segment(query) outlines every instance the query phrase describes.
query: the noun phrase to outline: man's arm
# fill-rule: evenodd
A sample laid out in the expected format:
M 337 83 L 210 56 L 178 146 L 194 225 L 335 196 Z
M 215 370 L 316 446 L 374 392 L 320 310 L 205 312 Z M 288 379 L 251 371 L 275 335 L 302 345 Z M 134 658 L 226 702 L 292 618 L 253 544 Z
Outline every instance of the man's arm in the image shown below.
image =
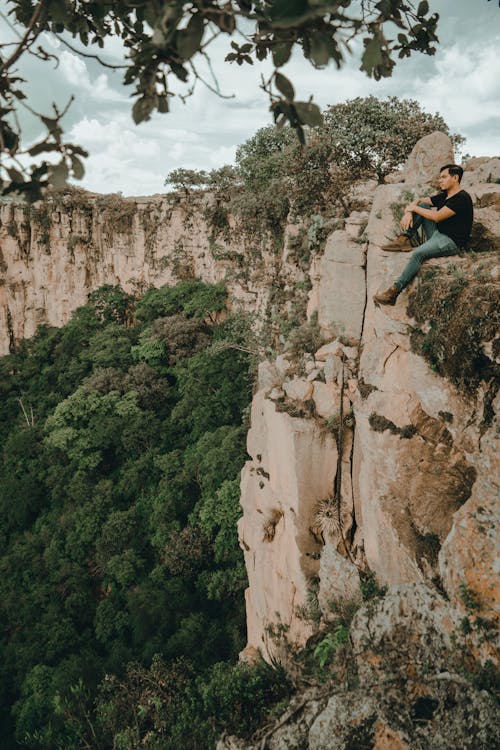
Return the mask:
M 405 214 L 409 212 L 416 213 L 425 218 L 437 223 L 456 215 L 456 213 L 448 207 L 444 206 L 437 211 L 420 207 L 416 202 L 407 205 L 405 208 Z
M 403 231 L 407 231 L 411 227 L 413 226 L 413 219 L 412 212 L 407 210 L 408 207 L 406 207 L 405 212 L 402 218 L 401 217 L 400 225 Z M 425 197 L 421 197 L 417 198 L 414 202 L 418 204 L 424 202 L 428 204 L 432 205 L 432 201 L 430 196 Z

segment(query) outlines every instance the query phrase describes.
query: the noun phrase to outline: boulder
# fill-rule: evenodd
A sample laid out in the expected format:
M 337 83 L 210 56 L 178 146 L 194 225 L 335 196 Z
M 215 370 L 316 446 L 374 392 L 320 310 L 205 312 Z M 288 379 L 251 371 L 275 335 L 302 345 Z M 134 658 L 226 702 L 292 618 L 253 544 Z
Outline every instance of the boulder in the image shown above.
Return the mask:
M 461 185 L 466 189 L 476 183 L 496 183 L 497 180 L 500 180 L 500 157 L 491 158 L 487 157 L 479 157 L 468 161 L 465 165 L 465 170 Z
M 313 385 L 307 379 L 299 378 L 295 378 L 292 380 L 284 382 L 282 387 L 285 392 L 287 397 L 293 400 L 301 401 L 305 401 L 309 399 L 313 392 Z
M 446 164 L 453 163 L 455 160 L 451 138 L 444 133 L 437 131 L 420 139 L 415 145 L 406 163 L 404 174 L 404 179 L 406 183 L 414 184 L 419 183 L 424 183 L 436 184 L 439 176 L 440 167 Z
M 367 748 L 372 746 L 370 742 L 373 737 L 373 728 L 377 715 L 377 708 L 376 703 L 371 696 L 362 691 L 355 691 L 344 695 L 335 695 L 330 698 L 326 707 L 316 718 L 310 729 L 308 750 L 351 750 L 355 748 Z
M 324 383 L 316 380 L 313 384 L 313 391 L 312 396 L 315 406 L 316 413 L 325 419 L 327 419 L 339 413 L 340 405 L 340 388 L 333 382 Z
M 393 585 L 384 597 L 367 603 L 355 615 L 350 631 L 361 683 L 373 684 L 394 678 L 400 675 L 406 676 L 409 664 L 415 676 L 425 674 L 426 664 L 432 664 L 433 672 L 447 671 L 450 665 L 449 654 L 455 646 L 454 639 L 459 622 L 458 613 L 440 596 L 423 583 Z

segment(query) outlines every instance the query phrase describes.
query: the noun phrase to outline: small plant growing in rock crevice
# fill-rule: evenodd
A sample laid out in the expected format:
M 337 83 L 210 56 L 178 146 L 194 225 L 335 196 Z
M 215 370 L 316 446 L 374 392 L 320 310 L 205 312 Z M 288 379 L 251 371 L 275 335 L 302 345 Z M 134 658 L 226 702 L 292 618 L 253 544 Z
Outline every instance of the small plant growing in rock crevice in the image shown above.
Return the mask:
M 459 590 L 460 596 L 464 605 L 469 612 L 474 612 L 480 609 L 480 604 L 478 600 L 477 595 L 471 590 L 467 586 L 464 582 L 459 584 Z
M 324 341 L 321 331 L 319 327 L 316 314 L 309 321 L 302 324 L 298 327 L 291 330 L 288 339 L 288 343 L 287 354 L 294 359 L 301 357 L 305 352 L 309 353 L 313 353 L 319 349 Z
M 389 206 L 393 216 L 395 233 L 399 233 L 401 231 L 400 224 L 404 211 L 404 207 L 415 199 L 415 195 L 414 192 L 408 190 L 404 190 L 401 195 L 399 200 L 392 203 Z
M 382 432 L 389 430 L 392 434 L 397 435 L 405 439 L 411 439 L 417 432 L 416 426 L 411 424 L 401 427 L 397 427 L 393 422 L 382 415 L 372 413 L 369 418 L 370 427 L 376 432 Z
M 383 598 L 387 592 L 387 586 L 380 585 L 373 570 L 368 572 L 360 576 L 360 588 L 363 601 L 367 602 L 377 599 Z
M 349 632 L 345 625 L 338 623 L 331 632 L 328 633 L 316 647 L 313 653 L 314 658 L 318 661 L 320 668 L 323 668 L 338 650 L 340 646 L 341 646 L 349 642 Z

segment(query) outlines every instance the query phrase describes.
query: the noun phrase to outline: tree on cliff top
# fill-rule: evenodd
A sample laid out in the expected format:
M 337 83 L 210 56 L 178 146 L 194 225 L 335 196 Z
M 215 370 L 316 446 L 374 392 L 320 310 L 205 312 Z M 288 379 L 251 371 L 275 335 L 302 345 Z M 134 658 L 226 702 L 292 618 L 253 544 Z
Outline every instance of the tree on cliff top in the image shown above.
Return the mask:
M 383 100 L 370 96 L 356 98 L 327 108 L 321 125 L 309 129 L 307 149 L 301 148 L 292 130 L 268 126 L 260 129 L 236 150 L 236 166 L 223 168 L 209 172 L 177 168 L 166 177 L 165 184 L 186 192 L 192 189 L 210 188 L 218 199 L 224 201 L 229 211 L 243 219 L 246 227 L 271 229 L 283 226 L 291 209 L 302 216 L 338 209 L 346 213 L 350 211 L 349 194 L 353 184 L 359 180 L 374 179 L 384 183 L 387 174 L 402 166 L 419 139 L 435 131 L 441 131 L 450 136 L 455 148 L 463 143 L 464 137 L 451 133 L 447 124 L 440 114 L 425 112 L 416 100 L 390 97 Z
M 43 32 L 50 34 L 79 55 L 91 57 L 107 67 L 123 67 L 125 85 L 135 84 L 132 114 L 136 124 L 149 119 L 153 111 L 168 112 L 173 91 L 172 80 L 187 85 L 182 98 L 189 96 L 200 81 L 220 94 L 217 81 L 210 83 L 202 79 L 197 66 L 200 59 L 209 60 L 210 44 L 221 35 L 238 38 L 242 43 L 232 40 L 226 62 L 241 65 L 270 58 L 274 67 L 269 79 L 261 84 L 270 97 L 270 106 L 275 122 L 282 125 L 288 122 L 304 140 L 303 125 L 318 125 L 322 118 L 316 104 L 295 101 L 294 85 L 278 70 L 290 59 L 293 48 L 299 46 L 314 68 L 323 68 L 332 60 L 339 69 L 350 51 L 349 42 L 360 35 L 363 39 L 361 69 L 376 79 L 391 75 L 395 63 L 394 56 L 407 57 L 414 51 L 434 55 L 438 14 L 431 14 L 427 0 L 415 3 L 411 0 L 231 0 L 195 0 L 187 4 L 182 0 L 123 0 L 100 3 L 74 0 L 7 0 L 18 41 L 0 44 L 0 139 L 2 158 L 0 177 L 2 194 L 13 192 L 24 193 L 30 200 L 39 199 L 46 185 L 64 186 L 68 177 L 79 179 L 85 174 L 81 158 L 87 154 L 80 146 L 64 142 L 61 121 L 71 102 L 61 111 L 55 104 L 51 115 L 35 112 L 28 104 L 23 88 L 24 81 L 17 73 L 16 64 L 24 53 L 46 61 L 57 59 L 53 51 L 44 48 Z M 119 37 L 128 52 L 123 65 L 114 66 L 74 45 L 103 47 L 107 37 Z M 47 136 L 26 149 L 21 142 L 22 133 L 16 115 L 21 106 L 38 116 Z M 30 157 L 45 157 L 38 165 L 25 166 Z M 47 154 L 60 160 L 50 164 L 46 160 Z
M 324 118 L 323 138 L 331 143 L 331 160 L 341 163 L 355 177 L 374 177 L 383 183 L 387 174 L 402 166 L 419 139 L 435 131 L 441 131 L 450 136 L 454 146 L 460 146 L 465 141 L 462 136 L 450 133 L 448 126 L 440 114 L 431 114 L 424 111 L 416 100 L 391 97 L 383 100 L 371 96 L 363 98 L 359 97 L 352 100 L 331 106 L 326 110 Z

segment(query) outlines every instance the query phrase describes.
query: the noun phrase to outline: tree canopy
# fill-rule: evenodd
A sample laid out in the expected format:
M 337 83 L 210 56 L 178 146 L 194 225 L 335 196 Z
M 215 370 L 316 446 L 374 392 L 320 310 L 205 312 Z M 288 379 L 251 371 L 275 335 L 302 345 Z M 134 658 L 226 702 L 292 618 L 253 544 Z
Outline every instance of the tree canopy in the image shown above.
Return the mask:
M 35 750 L 124 748 L 176 749 L 213 747 L 228 716 L 248 730 L 267 707 L 268 697 L 281 694 L 285 686 L 274 686 L 269 671 L 232 665 L 244 644 L 246 573 L 235 526 L 240 514 L 239 474 L 245 459 L 245 413 L 252 395 L 248 356 L 234 334 L 245 322 L 227 311 L 225 287 L 190 280 L 169 288 L 152 289 L 137 299 L 110 285 L 97 290 L 63 329 L 43 327 L 0 362 L 0 744 L 2 750 L 22 746 Z
M 134 85 L 132 115 L 136 123 L 149 119 L 155 110 L 165 113 L 170 109 L 174 80 L 185 85 L 181 98 L 191 95 L 200 80 L 219 94 L 218 81 L 204 81 L 199 71 L 199 60 L 210 60 L 213 40 L 224 35 L 230 38 L 226 62 L 244 65 L 267 59 L 272 61 L 272 75 L 261 84 L 269 96 L 272 115 L 278 125 L 289 123 L 304 140 L 304 125 L 318 125 L 322 119 L 319 108 L 310 101 L 296 101 L 293 84 L 280 70 L 288 61 L 295 47 L 299 47 L 314 68 L 322 68 L 332 61 L 340 68 L 351 51 L 350 43 L 357 37 L 362 38 L 361 69 L 376 79 L 391 75 L 396 58 L 409 57 L 413 51 L 432 55 L 436 50 L 438 14 L 432 13 L 427 0 L 415 3 L 411 0 L 243 0 L 195 0 L 187 4 L 182 0 L 151 0 L 108 2 L 80 2 L 76 0 L 8 0 L 10 19 L 20 39 L 0 45 L 0 139 L 2 158 L 0 178 L 2 194 L 14 192 L 25 194 L 30 201 L 38 199 L 47 185 L 64 186 L 69 177 L 80 179 L 84 173 L 83 159 L 87 154 L 79 145 L 65 142 L 61 121 L 72 100 L 62 110 L 54 104 L 52 113 L 34 111 L 27 100 L 24 81 L 16 68 L 21 55 L 30 54 L 48 62 L 55 59 L 54 51 L 44 47 L 43 32 L 53 35 L 75 53 L 96 59 L 104 66 L 124 68 L 123 84 Z M 24 145 L 17 113 L 23 106 L 38 117 L 47 134 L 34 144 Z M 103 57 L 106 38 L 120 37 L 126 52 L 123 65 L 112 66 Z M 26 165 L 34 158 L 42 158 L 39 163 Z
M 401 167 L 419 138 L 438 130 L 449 135 L 455 147 L 460 147 L 464 140 L 462 136 L 450 133 L 449 127 L 440 114 L 431 114 L 424 111 L 416 100 L 392 98 L 360 97 L 327 107 L 320 125 L 308 129 L 307 148 L 301 148 L 291 129 L 268 126 L 260 129 L 237 149 L 235 166 L 228 166 L 207 172 L 203 170 L 177 169 L 169 174 L 165 182 L 180 191 L 210 189 L 215 195 L 217 210 L 212 217 L 213 230 L 223 229 L 225 225 L 219 221 L 224 212 L 239 216 L 247 229 L 257 233 L 266 230 L 279 236 L 290 213 L 304 218 L 319 214 L 344 214 L 350 211 L 353 185 L 360 180 L 375 179 L 382 183 L 389 173 Z

